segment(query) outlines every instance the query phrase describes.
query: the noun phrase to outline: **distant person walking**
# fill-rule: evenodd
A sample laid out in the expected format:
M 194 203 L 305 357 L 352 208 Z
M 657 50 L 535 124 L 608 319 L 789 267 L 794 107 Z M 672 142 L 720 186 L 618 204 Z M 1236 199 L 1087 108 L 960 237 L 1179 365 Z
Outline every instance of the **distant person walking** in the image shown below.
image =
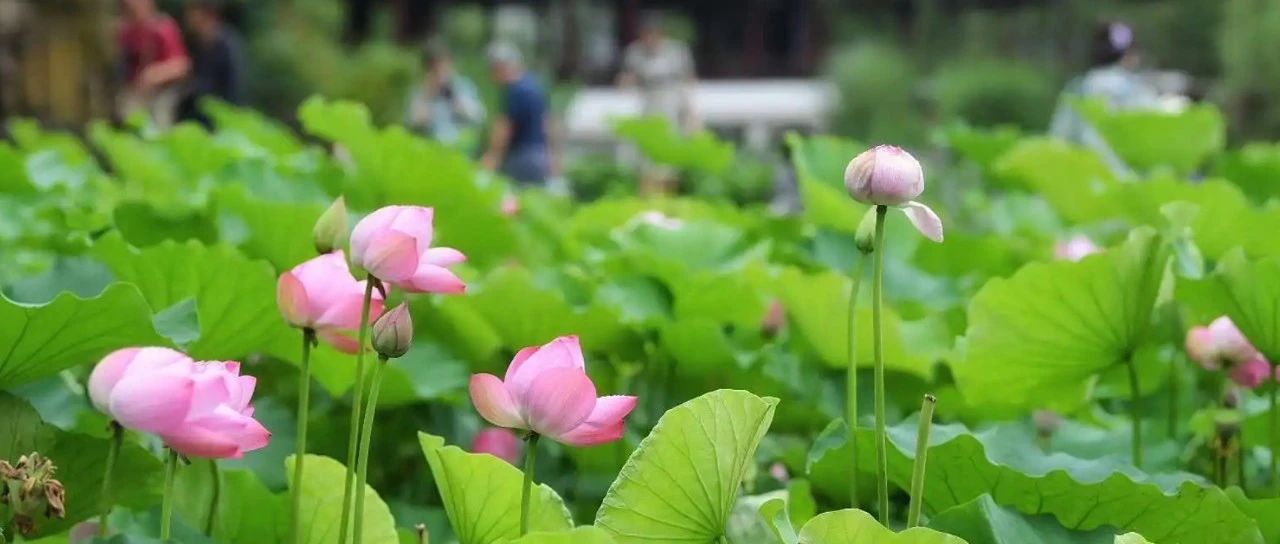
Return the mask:
M 1139 57 L 1134 46 L 1133 30 L 1125 23 L 1111 22 L 1098 25 L 1092 38 L 1091 67 L 1085 74 L 1072 80 L 1063 91 L 1052 120 L 1050 132 L 1053 136 L 1088 147 L 1099 153 L 1116 171 L 1128 171 L 1127 167 L 1114 153 L 1101 136 L 1077 110 L 1073 102 L 1082 98 L 1102 100 L 1109 109 L 1117 111 L 1160 108 L 1160 94 L 1138 71 Z
M 426 47 L 423 58 L 424 75 L 422 81 L 413 90 L 406 105 L 405 124 L 421 134 L 449 145 L 458 144 L 463 138 L 471 136 L 483 121 L 485 114 L 484 107 L 474 84 L 466 77 L 456 72 L 450 52 L 446 47 L 438 43 L 432 43 Z
M 488 147 L 480 162 L 487 170 L 499 170 L 505 175 L 522 184 L 544 184 L 548 178 L 551 162 L 548 140 L 547 115 L 547 100 L 541 87 L 525 69 L 519 51 L 509 44 L 498 43 L 491 46 L 487 54 L 492 77 L 502 88 L 502 112 L 494 120 L 490 128 Z
M 122 0 L 124 20 L 117 37 L 123 57 L 121 65 L 124 85 L 116 107 L 122 118 L 139 111 L 147 113 L 158 127 L 165 128 L 172 125 L 181 96 L 180 81 L 188 75 L 191 65 L 178 25 L 174 20 L 158 11 L 153 0 Z
M 692 97 L 696 79 L 694 63 L 688 47 L 683 43 L 665 36 L 659 14 L 648 14 L 642 23 L 638 39 L 627 46 L 624 52 L 621 70 L 618 77 L 619 87 L 638 89 L 641 101 L 642 114 L 664 118 L 678 131 L 686 133 L 695 131 L 699 124 Z M 645 164 L 641 173 L 641 191 L 645 193 L 667 192 L 675 182 L 675 171 L 669 167 L 653 164 Z
M 214 98 L 233 104 L 242 104 L 244 100 L 245 69 L 242 40 L 238 34 L 224 23 L 223 3 L 219 0 L 191 0 L 185 8 L 185 20 L 194 36 L 193 65 L 190 91 L 183 104 L 183 117 L 206 121 L 199 111 L 198 104 L 201 98 Z

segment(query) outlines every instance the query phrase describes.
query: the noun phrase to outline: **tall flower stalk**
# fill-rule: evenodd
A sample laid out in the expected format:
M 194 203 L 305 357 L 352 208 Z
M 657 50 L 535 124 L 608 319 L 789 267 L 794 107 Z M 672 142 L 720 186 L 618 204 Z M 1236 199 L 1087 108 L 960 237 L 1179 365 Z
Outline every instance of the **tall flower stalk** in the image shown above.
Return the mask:
M 1132 437 L 1131 438 L 1131 460 L 1133 465 L 1140 469 L 1143 463 L 1143 446 L 1141 426 L 1142 420 L 1142 408 L 1140 402 L 1141 395 L 1138 370 L 1131 355 L 1126 362 L 1128 370 L 1131 391 L 1130 408 Z
M 366 404 L 364 408 L 359 453 L 354 508 L 353 543 L 361 544 L 363 536 L 364 506 L 367 493 L 365 491 L 372 435 L 380 387 L 384 373 L 390 359 L 402 357 L 411 347 L 413 328 L 411 318 L 406 305 L 402 303 L 392 310 L 378 319 L 372 327 L 372 346 L 379 356 L 378 362 L 372 370 L 372 379 Z
M 295 543 L 300 542 L 301 499 L 303 495 L 304 475 L 304 462 L 306 455 L 309 412 L 310 383 L 311 379 L 310 364 L 311 349 L 315 341 L 315 331 L 310 328 L 304 328 L 302 336 L 302 350 L 299 371 L 299 394 L 297 414 L 297 443 L 294 466 L 291 518 L 291 537 Z
M 918 423 L 918 430 L 908 513 L 907 528 L 918 527 L 922 508 L 929 440 L 934 409 L 936 404 L 936 398 L 930 394 L 925 394 L 923 400 Z
M 340 523 L 339 544 L 345 544 L 348 540 L 352 512 L 354 483 L 361 426 L 362 401 L 365 378 L 364 357 L 368 331 L 369 311 L 376 279 L 371 276 L 367 280 L 362 304 L 361 321 L 358 330 L 355 383 L 353 387 L 352 409 L 351 414 L 342 508 L 342 517 Z
M 112 421 L 110 425 L 111 439 L 108 450 L 102 488 L 100 493 L 101 509 L 97 531 L 98 536 L 104 538 L 109 537 L 108 516 L 113 505 L 112 496 L 112 482 L 115 464 L 118 458 L 124 435 L 124 428 L 117 421 Z
M 876 207 L 875 238 L 875 247 L 879 249 L 873 253 L 873 280 L 872 293 L 875 412 L 878 514 L 880 522 L 887 526 L 889 501 L 888 502 L 886 403 L 883 334 L 883 262 L 884 248 L 883 243 L 886 206 L 880 205 Z
M 857 508 L 859 503 L 858 490 L 858 451 L 856 446 L 857 438 L 858 404 L 858 390 L 856 338 L 857 334 L 856 319 L 857 302 L 867 257 L 874 252 L 874 229 L 876 212 L 873 208 L 865 215 L 858 228 L 855 241 L 859 253 L 851 275 L 851 283 L 848 306 L 848 328 L 846 382 L 846 422 L 848 429 L 848 439 L 852 446 L 851 469 L 851 476 L 849 484 L 851 507 Z
M 171 537 L 171 522 L 177 466 L 179 461 L 177 452 L 172 449 L 167 449 L 164 491 L 162 502 L 160 532 L 160 539 L 167 542 Z
M 530 432 L 526 440 L 527 444 L 525 450 L 524 469 L 521 500 L 520 537 L 528 534 L 531 505 L 531 493 L 536 465 L 536 455 L 539 436 L 536 432 Z

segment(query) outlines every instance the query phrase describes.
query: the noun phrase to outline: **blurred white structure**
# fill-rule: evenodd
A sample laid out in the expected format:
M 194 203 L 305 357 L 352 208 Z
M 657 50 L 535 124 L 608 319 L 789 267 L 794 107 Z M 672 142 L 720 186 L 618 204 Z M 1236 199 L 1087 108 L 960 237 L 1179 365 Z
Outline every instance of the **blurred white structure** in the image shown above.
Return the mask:
M 830 83 L 814 79 L 776 79 L 772 80 L 729 80 L 699 81 L 694 92 L 695 111 L 703 126 L 723 136 L 737 139 L 748 149 L 763 151 L 774 145 L 787 130 L 816 131 L 824 129 L 836 106 L 836 90 Z M 611 119 L 640 115 L 640 100 L 636 91 L 609 87 L 588 87 L 578 92 L 566 108 L 564 123 L 564 135 L 569 145 L 575 148 L 598 148 L 618 141 L 611 131 Z

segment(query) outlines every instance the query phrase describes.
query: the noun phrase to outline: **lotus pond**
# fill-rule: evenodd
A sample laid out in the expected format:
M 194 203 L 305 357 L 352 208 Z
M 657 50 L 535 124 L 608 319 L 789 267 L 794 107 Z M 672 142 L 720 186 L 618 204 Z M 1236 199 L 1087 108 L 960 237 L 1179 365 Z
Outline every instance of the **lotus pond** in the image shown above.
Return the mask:
M 297 131 L 248 110 L 210 104 L 213 128 L 91 125 L 79 136 L 13 121 L 0 159 L 0 542 L 439 543 L 1027 544 L 1044 543 L 1258 544 L 1280 542 L 1277 397 L 1280 321 L 1280 145 L 1255 143 L 1229 149 L 1220 113 L 1199 105 L 1178 114 L 1086 112 L 1127 171 L 1084 148 L 1011 129 L 939 128 L 930 147 L 910 150 L 924 167 L 923 187 L 912 187 L 912 160 L 837 137 L 791 135 L 787 143 L 803 209 L 793 215 L 705 194 L 644 199 L 606 190 L 590 201 L 510 185 L 457 152 L 391 127 L 375 127 L 360 104 L 312 99 L 299 108 Z M 732 188 L 742 152 L 707 135 L 681 142 L 631 123 L 625 131 L 651 159 Z M 885 180 L 907 183 L 904 195 L 877 184 Z

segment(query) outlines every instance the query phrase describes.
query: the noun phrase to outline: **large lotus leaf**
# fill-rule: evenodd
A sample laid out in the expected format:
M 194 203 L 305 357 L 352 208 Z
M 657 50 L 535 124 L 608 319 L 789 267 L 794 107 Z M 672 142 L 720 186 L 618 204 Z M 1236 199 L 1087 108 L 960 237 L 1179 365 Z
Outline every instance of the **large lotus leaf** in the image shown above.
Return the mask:
M 1150 541 L 1146 540 L 1142 535 L 1135 533 L 1128 533 L 1115 536 L 1113 544 L 1155 544 Z
M 916 527 L 899 532 L 895 532 L 883 526 L 868 513 L 855 509 L 836 510 L 817 515 L 806 523 L 797 533 L 785 516 L 778 514 L 786 510 L 780 504 L 780 498 L 761 506 L 761 513 L 772 527 L 782 544 L 860 544 L 864 543 L 887 544 L 968 544 L 964 539 L 924 527 Z
M 532 532 L 522 537 L 509 540 L 505 539 L 498 541 L 505 544 L 611 544 L 615 542 L 607 532 L 592 526 L 583 526 L 571 530 L 551 532 L 544 531 Z
M 805 217 L 811 222 L 829 228 L 850 233 L 855 232 L 867 206 L 851 199 L 844 188 L 844 171 L 849 162 L 867 148 L 859 143 L 834 137 L 820 136 L 806 138 L 790 132 L 786 137 L 792 165 L 795 171 L 799 190 L 804 206 Z
M 830 271 L 808 274 L 794 268 L 786 268 L 776 279 L 776 288 L 792 324 L 796 330 L 813 349 L 823 363 L 832 368 L 847 368 L 848 336 L 848 301 L 850 282 L 846 276 Z M 889 308 L 885 308 L 884 333 L 885 368 L 927 377 L 934 362 L 949 346 L 936 343 L 913 343 L 908 350 L 909 331 L 915 323 L 904 322 Z M 869 304 L 860 303 L 856 311 L 857 335 L 857 362 L 860 367 L 874 367 L 872 332 L 872 311 Z M 870 284 L 865 281 L 861 289 L 869 292 Z
M 136 287 L 128 284 L 117 283 L 110 285 L 94 298 L 83 298 L 64 292 L 45 304 L 33 305 L 14 302 L 0 294 L 0 354 L 0 387 L 5 389 L 53 375 L 65 369 L 96 361 L 110 351 L 129 346 L 168 343 L 155 332 L 147 303 Z
M 669 120 L 658 116 L 645 116 L 616 120 L 612 124 L 613 131 L 618 136 L 635 144 L 646 157 L 655 162 L 685 169 L 715 174 L 723 173 L 733 162 L 734 150 L 732 143 L 719 139 L 707 131 L 700 131 L 691 135 L 683 135 L 676 131 Z
M 35 537 L 58 534 L 69 529 L 78 522 L 100 514 L 102 483 L 105 472 L 105 456 L 110 440 L 62 430 L 42 422 L 36 410 L 23 400 L 5 393 L 0 393 L 0 459 L 15 464 L 20 456 L 38 452 L 52 461 L 57 468 L 56 477 L 64 485 L 67 497 L 65 518 L 53 520 L 37 519 Z M 129 483 L 115 486 L 111 496 L 115 504 L 128 508 L 142 509 L 158 503 L 163 476 L 162 463 L 132 440 L 125 440 L 114 468 L 113 481 Z
M 1237 250 L 1224 256 L 1213 273 L 1198 281 L 1180 277 L 1176 296 L 1197 314 L 1197 320 L 1203 324 L 1220 315 L 1227 315 L 1258 350 L 1270 361 L 1280 361 L 1280 256 L 1249 261 L 1241 251 Z
M 1073 532 L 1061 526 L 1050 515 L 1026 516 L 1011 508 L 1000 506 L 988 495 L 984 495 L 941 512 L 929 519 L 929 527 L 963 538 L 970 544 L 1023 544 L 1027 543 L 1048 544 L 1112 544 L 1113 533 L 1101 529 L 1087 533 Z
M 249 196 L 247 192 L 238 187 L 229 187 L 217 194 L 217 201 L 226 221 L 234 219 L 243 230 L 243 238 L 237 244 L 251 257 L 266 259 L 278 270 L 285 270 L 316 255 L 311 234 L 312 228 L 326 206 L 318 202 L 281 202 L 260 200 Z
M 594 303 L 581 308 L 571 305 L 560 290 L 548 288 L 537 284 L 531 272 L 523 268 L 502 268 L 496 270 L 469 290 L 465 303 L 478 311 L 506 343 L 509 348 L 517 349 L 527 346 L 543 344 L 560 335 L 579 334 L 588 350 L 608 347 L 624 332 L 613 309 L 600 303 Z
M 973 127 L 962 124 L 956 124 L 941 130 L 948 146 L 965 158 L 973 162 L 984 171 L 990 171 L 997 159 L 1021 140 L 1022 136 L 1021 131 L 1015 126 L 1005 125 L 992 128 Z
M 1046 453 L 1036 446 L 1034 435 L 1023 427 L 1001 426 L 973 433 L 959 425 L 934 425 L 928 450 L 928 468 L 924 489 L 924 509 L 930 516 L 988 494 L 999 504 L 1029 515 L 1051 514 L 1063 527 L 1075 531 L 1090 531 L 1106 527 L 1143 533 L 1161 544 L 1190 544 L 1210 542 L 1217 544 L 1262 544 L 1257 523 L 1241 511 L 1221 489 L 1206 486 L 1196 477 L 1183 474 L 1150 475 L 1135 468 L 1121 455 L 1088 460 L 1058 452 Z M 826 482 L 848 482 L 848 460 L 853 454 L 844 425 L 836 420 L 817 440 L 810 456 L 810 480 L 820 487 Z M 901 489 L 910 487 L 917 430 L 913 421 L 889 427 L 888 478 Z M 874 431 L 860 428 L 857 437 L 859 465 L 865 471 L 875 470 Z
M 1076 262 L 1031 263 L 1009 278 L 991 279 L 973 299 L 970 306 L 966 358 L 952 365 L 958 387 L 969 402 L 1020 408 L 1051 407 L 1073 410 L 1087 400 L 1090 385 L 1099 373 L 1126 362 L 1136 352 L 1148 329 L 1167 259 L 1167 249 L 1153 230 L 1139 229 L 1122 245 Z
M 276 275 L 268 263 L 249 259 L 232 248 L 221 246 L 205 246 L 197 242 L 182 243 L 168 242 L 143 249 L 130 248 L 117 234 L 102 237 L 91 250 L 92 254 L 109 267 L 117 278 L 137 285 L 153 311 L 160 312 L 188 299 L 195 299 L 200 337 L 186 348 L 187 353 L 200 360 L 221 360 L 236 359 L 267 348 L 289 332 L 275 305 Z
M 190 526 L 199 528 L 218 542 L 230 544 L 250 544 L 279 541 L 288 531 L 288 495 L 274 495 L 250 471 L 242 469 L 229 470 L 217 468 L 213 461 L 205 459 L 193 459 L 191 463 L 180 468 L 176 485 L 182 491 L 175 499 L 176 513 Z
M 419 432 L 418 437 L 420 445 L 429 465 L 451 524 L 460 544 L 487 544 L 504 541 L 520 536 L 521 497 L 523 481 L 523 473 L 506 461 L 487 454 L 468 453 L 455 446 L 446 446 L 443 438 Z M 572 519 L 561 498 L 547 484 L 538 484 L 531 497 L 530 531 L 563 531 L 572 528 Z
M 744 391 L 720 390 L 700 396 L 666 412 L 630 457 L 606 495 L 596 518 L 596 526 L 605 529 L 621 544 L 646 542 L 659 543 L 697 542 L 711 543 L 722 537 L 748 468 L 754 463 L 754 451 L 771 423 L 777 399 L 760 397 Z
M 1184 202 L 1194 205 L 1197 211 L 1188 221 L 1194 242 L 1207 258 L 1217 259 L 1236 246 L 1243 246 L 1249 255 L 1280 255 L 1280 240 L 1269 234 L 1280 228 L 1280 211 L 1272 209 L 1255 209 L 1237 187 L 1222 179 L 1208 179 L 1191 185 L 1182 179 L 1163 176 L 1158 176 L 1141 182 L 1118 185 L 1113 192 L 1113 198 L 1122 209 L 1121 213 L 1136 223 L 1160 227 L 1167 225 L 1169 220 L 1164 213 L 1167 203 Z
M 235 134 L 247 140 L 256 146 L 277 156 L 287 156 L 302 150 L 303 146 L 290 130 L 264 115 L 248 108 L 240 108 L 218 100 L 206 99 L 200 103 L 201 109 L 212 121 L 217 128 L 220 136 Z
M 346 469 L 342 463 L 325 456 L 307 454 L 304 467 L 300 519 L 300 525 L 303 535 L 294 541 L 304 544 L 331 544 L 337 540 L 342 516 L 342 483 L 346 476 Z M 399 540 L 394 519 L 387 506 L 372 487 L 366 485 L 364 512 L 353 515 L 364 515 L 362 541 L 372 544 L 398 544 Z M 299 484 L 294 481 L 294 455 L 284 461 L 291 491 L 296 490 Z
M 1280 195 L 1280 143 L 1247 142 L 1241 148 L 1224 152 L 1215 163 L 1213 170 L 1214 175 L 1224 177 L 1238 186 L 1255 201 L 1261 203 Z
M 1118 183 L 1109 168 L 1101 158 L 1089 150 L 1060 141 L 1043 138 L 1028 138 L 1020 142 L 997 160 L 993 168 L 1000 179 L 1019 185 L 1044 197 L 1065 220 L 1075 223 L 1085 223 L 1117 216 L 1117 204 L 1108 197 Z
M 1208 159 L 1222 149 L 1225 143 L 1225 123 L 1216 106 L 1205 104 L 1191 105 L 1181 112 L 1169 113 L 1151 109 L 1114 111 L 1096 101 L 1076 103 L 1079 111 L 1102 136 L 1118 157 L 1135 170 L 1148 171 L 1164 168 L 1183 174 L 1190 174 Z

